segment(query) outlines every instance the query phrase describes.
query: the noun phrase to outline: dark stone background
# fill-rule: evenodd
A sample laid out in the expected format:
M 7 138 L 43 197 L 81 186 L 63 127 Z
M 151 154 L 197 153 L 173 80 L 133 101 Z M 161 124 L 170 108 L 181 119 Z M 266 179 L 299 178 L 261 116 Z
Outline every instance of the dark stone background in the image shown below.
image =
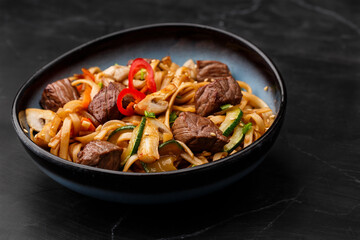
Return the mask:
M 0 163 L 0 239 L 237 239 L 360 239 L 360 96 L 360 2 L 356 0 L 340 1 L 291 0 L 205 1 L 92 1 L 12 1 L 0 0 L 0 122 L 1 126 Z M 10 108 L 17 89 L 36 71 L 50 61 L 67 51 L 94 38 L 116 31 L 142 25 L 162 22 L 189 22 L 214 26 L 237 34 L 251 41 L 271 57 L 280 70 L 286 82 L 288 93 L 288 105 L 286 121 L 278 140 L 263 164 L 247 177 L 221 191 L 196 200 L 166 205 L 146 206 L 137 206 L 109 203 L 82 196 L 63 187 L 46 176 L 35 166 L 20 144 L 10 123 Z

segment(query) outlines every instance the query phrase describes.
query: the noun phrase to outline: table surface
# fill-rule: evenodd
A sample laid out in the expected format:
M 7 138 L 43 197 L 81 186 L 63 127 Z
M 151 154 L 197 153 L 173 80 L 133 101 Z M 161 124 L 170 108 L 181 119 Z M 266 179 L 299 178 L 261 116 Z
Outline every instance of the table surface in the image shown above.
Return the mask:
M 275 0 L 231 1 L 144 1 L 20 1 L 0 0 L 0 112 L 1 136 L 0 153 L 0 239 L 244 239 L 360 239 L 360 85 L 360 1 Z M 286 120 L 279 138 L 264 162 L 251 174 L 231 186 L 202 198 L 172 204 L 149 206 L 138 206 L 104 202 L 72 192 L 50 179 L 37 168 L 20 144 L 10 122 L 10 108 L 16 92 L 27 79 L 45 64 L 67 51 L 94 38 L 113 32 L 137 26 L 164 22 L 185 22 L 209 25 L 235 33 L 251 41 L 266 53 L 280 70 L 286 82 L 288 93 L 288 104 Z

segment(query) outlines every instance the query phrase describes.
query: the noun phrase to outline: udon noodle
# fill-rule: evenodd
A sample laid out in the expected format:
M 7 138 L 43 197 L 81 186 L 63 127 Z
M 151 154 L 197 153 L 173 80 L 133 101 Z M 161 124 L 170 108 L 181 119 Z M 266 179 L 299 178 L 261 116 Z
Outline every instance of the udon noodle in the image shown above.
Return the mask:
M 48 150 L 51 154 L 72 162 L 78 162 L 79 153 L 87 143 L 96 140 L 110 142 L 122 149 L 119 170 L 130 172 L 149 172 L 166 171 L 192 167 L 218 160 L 242 150 L 257 140 L 267 131 L 274 121 L 275 116 L 267 104 L 254 94 L 249 84 L 243 81 L 236 81 L 241 88 L 243 96 L 240 103 L 214 113 L 206 117 L 219 127 L 225 120 L 227 111 L 240 107 L 243 114 L 239 126 L 251 125 L 244 137 L 242 143 L 230 152 L 226 151 L 221 151 L 214 153 L 208 151 L 194 152 L 183 142 L 177 140 L 181 150 L 176 154 L 164 153 L 160 151 L 155 160 L 149 160 L 150 157 L 142 156 L 139 151 L 126 157 L 122 156 L 128 149 L 133 146 L 131 142 L 142 121 L 143 114 L 134 113 L 133 115 L 107 121 L 102 124 L 88 112 L 84 104 L 87 98 L 86 94 L 90 92 L 90 103 L 102 88 L 107 86 L 112 82 L 119 82 L 128 87 L 129 83 L 128 76 L 130 67 L 126 66 L 113 65 L 113 69 L 122 71 L 112 72 L 111 67 L 103 71 L 97 67 L 88 68 L 86 74 L 76 74 L 69 78 L 79 93 L 79 99 L 70 101 L 56 111 L 49 120 L 39 129 L 35 129 L 29 121 L 30 130 L 29 134 L 31 139 L 38 145 Z M 197 112 L 194 99 L 197 89 L 213 82 L 211 78 L 201 82 L 196 80 L 196 65 L 192 60 L 188 60 L 182 67 L 171 61 L 170 57 L 166 57 L 161 60 L 154 59 L 149 62 L 154 73 L 154 79 L 156 86 L 156 92 L 146 95 L 154 97 L 147 104 L 144 98 L 142 105 L 151 104 L 161 97 L 167 104 L 167 109 L 154 117 L 147 118 L 146 123 L 152 126 L 160 132 L 154 133 L 145 129 L 144 136 L 157 138 L 157 146 L 175 138 L 172 130 L 173 118 L 181 112 Z M 133 86 L 139 91 L 146 92 L 147 85 L 143 72 L 139 71 L 134 75 Z M 141 107 L 140 102 L 134 104 L 134 108 Z M 117 130 L 126 126 L 133 126 L 121 131 Z M 116 74 L 123 74 L 123 76 L 116 76 Z M 141 142 L 139 148 L 143 147 Z

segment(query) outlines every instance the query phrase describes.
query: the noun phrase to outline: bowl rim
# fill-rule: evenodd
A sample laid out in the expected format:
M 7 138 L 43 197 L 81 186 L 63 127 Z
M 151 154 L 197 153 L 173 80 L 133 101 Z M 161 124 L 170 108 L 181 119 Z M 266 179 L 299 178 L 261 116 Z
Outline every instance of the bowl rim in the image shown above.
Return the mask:
M 20 88 L 17 92 L 13 101 L 11 111 L 11 118 L 13 126 L 20 140 L 26 147 L 30 149 L 42 158 L 50 161 L 56 165 L 60 165 L 71 168 L 78 168 L 98 173 L 124 176 L 131 177 L 147 176 L 148 177 L 162 175 L 182 175 L 186 173 L 191 173 L 200 171 L 209 168 L 215 167 L 222 164 L 226 164 L 229 160 L 234 159 L 251 151 L 280 126 L 285 114 L 287 98 L 287 93 L 284 80 L 275 65 L 266 54 L 253 44 L 247 40 L 237 35 L 227 31 L 213 27 L 205 25 L 190 23 L 185 23 L 172 22 L 168 23 L 161 23 L 145 25 L 122 30 L 98 37 L 74 48 L 57 57 L 42 67 L 31 76 Z M 16 111 L 16 106 L 23 91 L 37 79 L 42 74 L 50 67 L 56 64 L 64 58 L 70 55 L 75 54 L 85 48 L 117 36 L 146 29 L 148 30 L 152 28 L 164 28 L 162 27 L 185 28 L 183 27 L 205 30 L 232 38 L 241 43 L 260 56 L 271 70 L 274 75 L 279 86 L 281 99 L 278 113 L 273 123 L 267 131 L 257 140 L 247 147 L 236 153 L 216 161 L 190 168 L 181 169 L 173 171 L 150 173 L 138 173 L 109 170 L 75 163 L 66 160 L 54 155 L 35 144 L 24 132 L 19 122 L 18 115 Z

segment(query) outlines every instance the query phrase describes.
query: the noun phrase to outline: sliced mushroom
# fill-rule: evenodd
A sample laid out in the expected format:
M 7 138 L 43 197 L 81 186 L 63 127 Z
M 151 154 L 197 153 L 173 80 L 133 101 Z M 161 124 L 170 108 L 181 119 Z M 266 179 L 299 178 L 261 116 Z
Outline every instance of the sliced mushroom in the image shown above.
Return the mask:
M 103 71 L 103 73 L 110 77 L 116 81 L 121 81 L 125 80 L 128 76 L 129 72 L 129 68 L 128 66 L 114 65 L 110 67 Z
M 145 86 L 146 82 L 147 81 L 143 80 L 133 79 L 133 82 L 134 88 L 138 89 L 142 89 Z M 122 81 L 123 84 L 127 86 L 128 86 L 129 81 L 128 80 L 127 78 L 126 80 Z
M 137 114 L 144 115 L 144 111 L 156 113 L 155 114 L 157 115 L 161 113 L 166 111 L 168 106 L 168 101 L 165 100 L 170 97 L 177 89 L 177 88 L 174 84 L 170 84 L 162 90 L 148 95 L 135 106 L 135 111 Z
M 60 133 L 57 131 L 59 130 L 62 124 L 62 120 L 55 114 L 53 120 L 45 124 L 41 131 L 36 134 L 34 138 L 34 142 L 38 145 L 45 148 L 46 147 L 48 147 L 48 145 L 54 136 Z
M 171 131 L 165 124 L 160 121 L 156 119 L 153 119 L 149 118 L 148 120 L 155 126 L 156 126 L 158 133 L 159 131 L 160 141 L 166 142 L 164 141 L 166 141 L 173 138 L 173 135 Z
M 103 85 L 103 87 L 107 87 L 110 83 L 110 82 L 114 82 L 115 80 L 108 76 L 103 72 L 98 72 L 100 73 L 95 74 L 95 82 L 99 84 L 100 83 L 104 84 Z
M 35 131 L 39 132 L 43 129 L 44 125 L 52 121 L 54 118 L 56 114 L 53 111 L 49 110 L 37 109 L 33 108 L 29 108 L 25 110 L 26 116 L 26 120 L 29 126 L 30 127 L 34 129 Z

